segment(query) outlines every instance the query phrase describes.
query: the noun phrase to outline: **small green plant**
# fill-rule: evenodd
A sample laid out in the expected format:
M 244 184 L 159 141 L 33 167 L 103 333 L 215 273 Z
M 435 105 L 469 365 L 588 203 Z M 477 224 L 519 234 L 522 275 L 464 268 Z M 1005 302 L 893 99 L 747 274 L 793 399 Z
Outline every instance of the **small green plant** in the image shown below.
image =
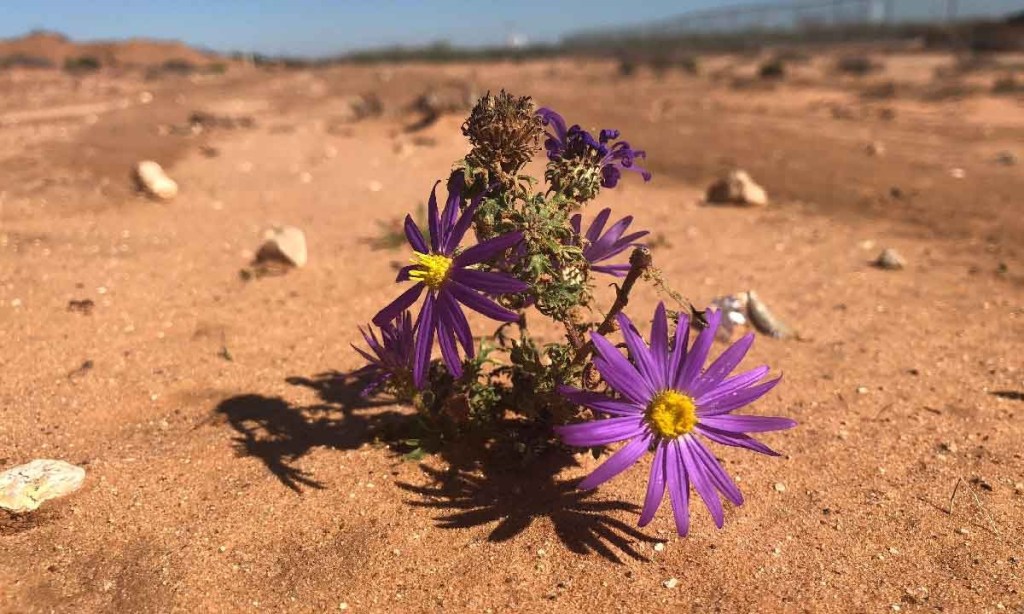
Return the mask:
M 863 76 L 882 70 L 882 65 L 867 56 L 854 55 L 852 56 L 844 56 L 837 61 L 835 68 L 838 73 L 856 76 Z
M 14 54 L 12 55 L 0 58 L 0 69 L 12 69 L 16 68 L 39 69 L 47 69 L 54 68 L 55 64 L 50 59 L 40 56 L 34 56 L 26 54 Z
M 410 264 L 400 269 L 395 282 L 403 284 L 396 298 L 372 318 L 373 326 L 362 330 L 366 348 L 355 348 L 368 364 L 357 373 L 370 383 L 363 394 L 386 394 L 415 408 L 417 431 L 403 439 L 410 459 L 449 445 L 471 446 L 480 455 L 503 450 L 523 465 L 551 450 L 574 447 L 602 456 L 610 444 L 624 444 L 579 486 L 589 490 L 624 471 L 642 456 L 653 452 L 652 472 L 640 525 L 650 523 L 667 489 L 673 502 L 677 531 L 684 536 L 689 527 L 688 495 L 691 483 L 720 527 L 725 519 L 718 492 L 738 506 L 743 498 L 703 441 L 773 453 L 747 434 L 794 427 L 788 418 L 731 414 L 769 392 L 780 380 L 763 381 L 767 366 L 730 377 L 753 341 L 752 335 L 740 340 L 705 367 L 721 316 L 717 311 L 698 312 L 666 283 L 648 248 L 637 242 L 649 233 L 630 231 L 631 215 L 614 221 L 605 207 L 585 226 L 582 213 L 603 191 L 616 188 L 629 172 L 649 181 L 652 175 L 639 164 L 647 157 L 610 128 L 593 135 L 549 108 L 535 109 L 531 100 L 504 93 L 479 99 L 462 129 L 472 148 L 447 176 L 440 201 L 436 182 L 428 200 L 425 220 L 407 216 L 402 224 L 387 225 L 386 247 L 404 240 L 411 248 Z M 646 282 L 669 300 L 638 322 L 651 333 L 646 341 L 624 311 L 637 284 Z M 547 161 L 543 180 L 521 173 L 543 143 Z M 499 323 L 493 334 L 476 340 L 469 323 L 471 313 Z M 604 306 L 594 291 L 608 280 L 618 281 L 611 306 Z M 536 333 L 529 323 L 540 318 L 562 332 L 557 338 Z M 690 322 L 701 331 L 690 344 Z
M 90 56 L 79 56 L 81 57 L 68 58 L 64 64 L 64 70 L 71 73 L 81 74 L 98 71 L 102 66 L 101 62 L 96 57 Z
M 766 80 L 782 80 L 786 75 L 786 67 L 784 61 L 778 58 L 773 58 L 761 64 L 758 71 L 759 77 Z

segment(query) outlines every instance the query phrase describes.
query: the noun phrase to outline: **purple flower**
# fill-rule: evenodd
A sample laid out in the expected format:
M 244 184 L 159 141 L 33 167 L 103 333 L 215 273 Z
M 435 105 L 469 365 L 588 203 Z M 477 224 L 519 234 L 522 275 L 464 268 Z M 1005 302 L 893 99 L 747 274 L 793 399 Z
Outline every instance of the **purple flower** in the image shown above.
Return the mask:
M 699 437 L 720 444 L 739 447 L 770 455 L 778 454 L 748 434 L 792 428 L 797 423 L 787 418 L 731 414 L 761 397 L 778 384 L 778 379 L 758 383 L 769 371 L 766 365 L 729 377 L 754 342 L 751 333 L 725 350 L 709 367 L 703 368 L 720 320 L 720 313 L 707 311 L 708 326 L 687 351 L 689 331 L 688 318 L 680 314 L 673 346 L 669 345 L 667 317 L 663 303 L 658 305 L 653 321 L 650 346 L 646 345 L 630 320 L 620 313 L 618 320 L 632 363 L 601 335 L 591 334 L 596 351 L 593 363 L 611 389 L 619 393 L 617 398 L 564 386 L 559 390 L 568 400 L 613 417 L 555 428 L 566 445 L 588 447 L 628 441 L 578 485 L 589 491 L 624 471 L 653 447 L 654 455 L 646 497 L 638 525 L 645 526 L 653 519 L 667 487 L 679 535 L 686 535 L 689 528 L 689 488 L 692 483 L 720 529 L 725 516 L 718 492 L 737 506 L 744 500 L 737 487 Z
M 601 187 L 614 188 L 620 179 L 623 170 L 633 171 L 641 174 L 645 181 L 651 181 L 651 173 L 636 164 L 636 160 L 646 159 L 646 152 L 634 149 L 625 141 L 611 142 L 617 140 L 620 134 L 618 130 L 610 129 L 601 130 L 598 140 L 577 124 L 567 129 L 565 119 L 551 108 L 542 108 L 537 111 L 544 124 L 551 129 L 544 144 L 549 160 L 574 159 L 594 163 L 601 173 Z
M 414 352 L 414 330 L 411 314 L 404 310 L 397 319 L 380 326 L 380 340 L 373 329 L 360 327 L 359 329 L 372 354 L 354 345 L 354 349 L 370 363 L 355 373 L 358 375 L 371 378 L 371 382 L 362 392 L 362 396 L 367 396 L 390 384 L 399 389 L 411 382 Z
M 448 200 L 439 217 L 435 185 L 428 202 L 429 245 L 410 215 L 405 218 L 405 234 L 414 251 L 413 264 L 401 269 L 396 281 L 418 280 L 416 284 L 407 290 L 374 317 L 373 322 L 379 326 L 395 319 L 415 302 L 426 288 L 427 293 L 417 320 L 412 379 L 417 387 L 422 387 L 425 382 L 436 332 L 444 361 L 453 375 L 459 377 L 463 373 L 457 345 L 461 344 L 467 357 L 475 356 L 470 326 L 460 305 L 468 307 L 490 318 L 501 321 L 517 321 L 518 314 L 499 305 L 481 293 L 492 295 L 520 292 L 529 288 L 526 284 L 504 273 L 490 272 L 470 268 L 492 258 L 521 241 L 523 235 L 518 232 L 498 236 L 464 250 L 456 250 L 470 227 L 482 196 L 475 198 L 462 211 L 464 179 L 460 172 L 454 172 L 448 182 Z
M 599 265 L 597 263 L 608 260 L 618 255 L 627 249 L 635 246 L 635 241 L 649 234 L 649 231 L 642 231 L 623 236 L 633 220 L 632 216 L 628 216 L 615 223 L 602 235 L 611 212 L 610 208 L 604 208 L 592 222 L 585 235 L 588 244 L 584 247 L 583 254 L 593 270 L 619 277 L 624 277 L 630 268 L 630 264 Z M 575 232 L 578 237 L 584 236 L 581 229 L 582 214 L 576 214 L 569 220 Z

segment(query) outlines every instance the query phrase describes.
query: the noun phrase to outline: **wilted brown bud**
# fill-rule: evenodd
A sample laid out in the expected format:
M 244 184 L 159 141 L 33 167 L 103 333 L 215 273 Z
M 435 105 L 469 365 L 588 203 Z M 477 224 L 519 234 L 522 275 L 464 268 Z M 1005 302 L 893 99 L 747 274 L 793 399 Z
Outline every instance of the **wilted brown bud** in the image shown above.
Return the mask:
M 443 409 L 444 414 L 458 424 L 462 424 L 468 421 L 470 414 L 470 406 L 467 394 L 457 394 L 447 399 L 444 404 Z
M 532 159 L 533 155 L 539 148 L 543 127 L 530 97 L 515 97 L 502 90 L 496 97 L 488 93 L 478 101 L 462 128 L 463 133 L 470 141 L 472 149 L 466 160 L 472 165 L 487 168 L 495 178 L 499 178 L 504 182 L 510 182 L 524 165 Z
M 582 382 L 585 389 L 592 390 L 596 388 L 601 383 L 601 377 L 596 367 L 591 363 L 586 365 L 583 371 Z
M 575 306 L 570 309 L 568 313 L 569 319 L 572 324 L 579 326 L 588 322 L 588 310 L 580 306 Z
M 646 247 L 642 246 L 637 246 L 633 251 L 630 257 L 630 265 L 635 268 L 639 268 L 642 272 L 648 269 L 652 266 L 653 260 L 650 250 Z

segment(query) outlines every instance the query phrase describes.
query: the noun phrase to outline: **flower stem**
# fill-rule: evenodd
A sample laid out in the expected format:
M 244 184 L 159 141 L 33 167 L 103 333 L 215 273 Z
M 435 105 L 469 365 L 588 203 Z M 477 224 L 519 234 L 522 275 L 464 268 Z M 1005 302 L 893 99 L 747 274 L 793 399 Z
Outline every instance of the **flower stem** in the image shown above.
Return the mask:
M 645 247 L 638 245 L 633 251 L 630 257 L 630 263 L 631 267 L 621 286 L 617 287 L 616 298 L 610 310 L 596 330 L 596 334 L 605 335 L 613 331 L 615 317 L 627 306 L 630 294 L 636 282 L 652 264 L 651 252 Z M 570 366 L 579 367 L 585 361 L 594 350 L 593 341 L 588 341 L 578 350 Z

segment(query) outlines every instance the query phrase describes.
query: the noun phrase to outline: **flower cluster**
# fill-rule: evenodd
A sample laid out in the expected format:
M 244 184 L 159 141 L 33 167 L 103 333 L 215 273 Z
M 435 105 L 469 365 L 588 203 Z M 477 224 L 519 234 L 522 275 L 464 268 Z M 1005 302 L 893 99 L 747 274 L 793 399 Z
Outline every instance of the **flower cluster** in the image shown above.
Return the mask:
M 624 170 L 640 173 L 645 181 L 650 181 L 651 173 L 635 162 L 646 158 L 644 150 L 633 149 L 627 141 L 616 141 L 620 134 L 616 129 L 602 129 L 597 139 L 590 133 L 582 129 L 578 124 L 568 127 L 563 117 L 552 109 L 542 108 L 538 112 L 549 132 L 544 144 L 549 162 L 546 175 L 553 188 L 569 196 L 586 201 L 596 197 L 600 187 L 616 188 Z
M 676 320 L 674 335 L 669 335 L 670 311 L 659 303 L 647 343 L 622 311 L 636 282 L 646 279 L 675 298 L 653 266 L 650 252 L 637 242 L 649 233 L 629 230 L 634 218 L 628 215 L 612 223 L 612 210 L 602 208 L 584 230 L 582 208 L 604 188 L 614 188 L 628 169 L 650 181 L 651 174 L 636 164 L 646 155 L 618 138 L 618 130 L 602 130 L 597 138 L 548 108 L 534 111 L 531 100 L 503 93 L 482 98 L 463 128 L 474 148 L 448 177 L 445 206 L 439 207 L 436 183 L 428 199 L 426 229 L 407 216 L 403 230 L 412 252 L 410 264 L 400 269 L 396 282 L 410 285 L 371 319 L 378 329 L 360 329 L 368 349 L 355 348 L 369 364 L 357 373 L 369 380 L 365 394 L 387 393 L 414 406 L 426 428 L 443 435 L 445 445 L 471 433 L 474 441 L 505 442 L 523 458 L 578 446 L 601 454 L 606 446 L 622 445 L 579 485 L 590 490 L 617 476 L 652 451 L 650 478 L 639 525 L 650 523 L 667 489 L 680 535 L 689 531 L 689 492 L 692 485 L 720 528 L 725 515 L 719 495 L 739 506 L 743 496 L 708 447 L 707 442 L 775 454 L 749 434 L 791 428 L 796 423 L 786 418 L 734 414 L 770 391 L 780 379 L 765 380 L 767 366 L 731 375 L 752 345 L 753 336 L 744 337 L 706 366 L 721 315 L 713 310 L 694 316 L 694 326 L 706 325 L 690 344 L 691 321 L 685 313 L 672 313 Z M 590 323 L 597 273 L 621 278 L 612 307 Z M 546 128 L 547 192 L 534 192 L 535 180 L 518 174 L 539 147 Z M 526 326 L 534 311 L 555 321 L 566 331 L 562 342 L 541 343 Z M 494 335 L 478 339 L 473 336 L 468 311 L 500 323 Z M 617 327 L 627 352 L 623 354 L 610 336 Z

